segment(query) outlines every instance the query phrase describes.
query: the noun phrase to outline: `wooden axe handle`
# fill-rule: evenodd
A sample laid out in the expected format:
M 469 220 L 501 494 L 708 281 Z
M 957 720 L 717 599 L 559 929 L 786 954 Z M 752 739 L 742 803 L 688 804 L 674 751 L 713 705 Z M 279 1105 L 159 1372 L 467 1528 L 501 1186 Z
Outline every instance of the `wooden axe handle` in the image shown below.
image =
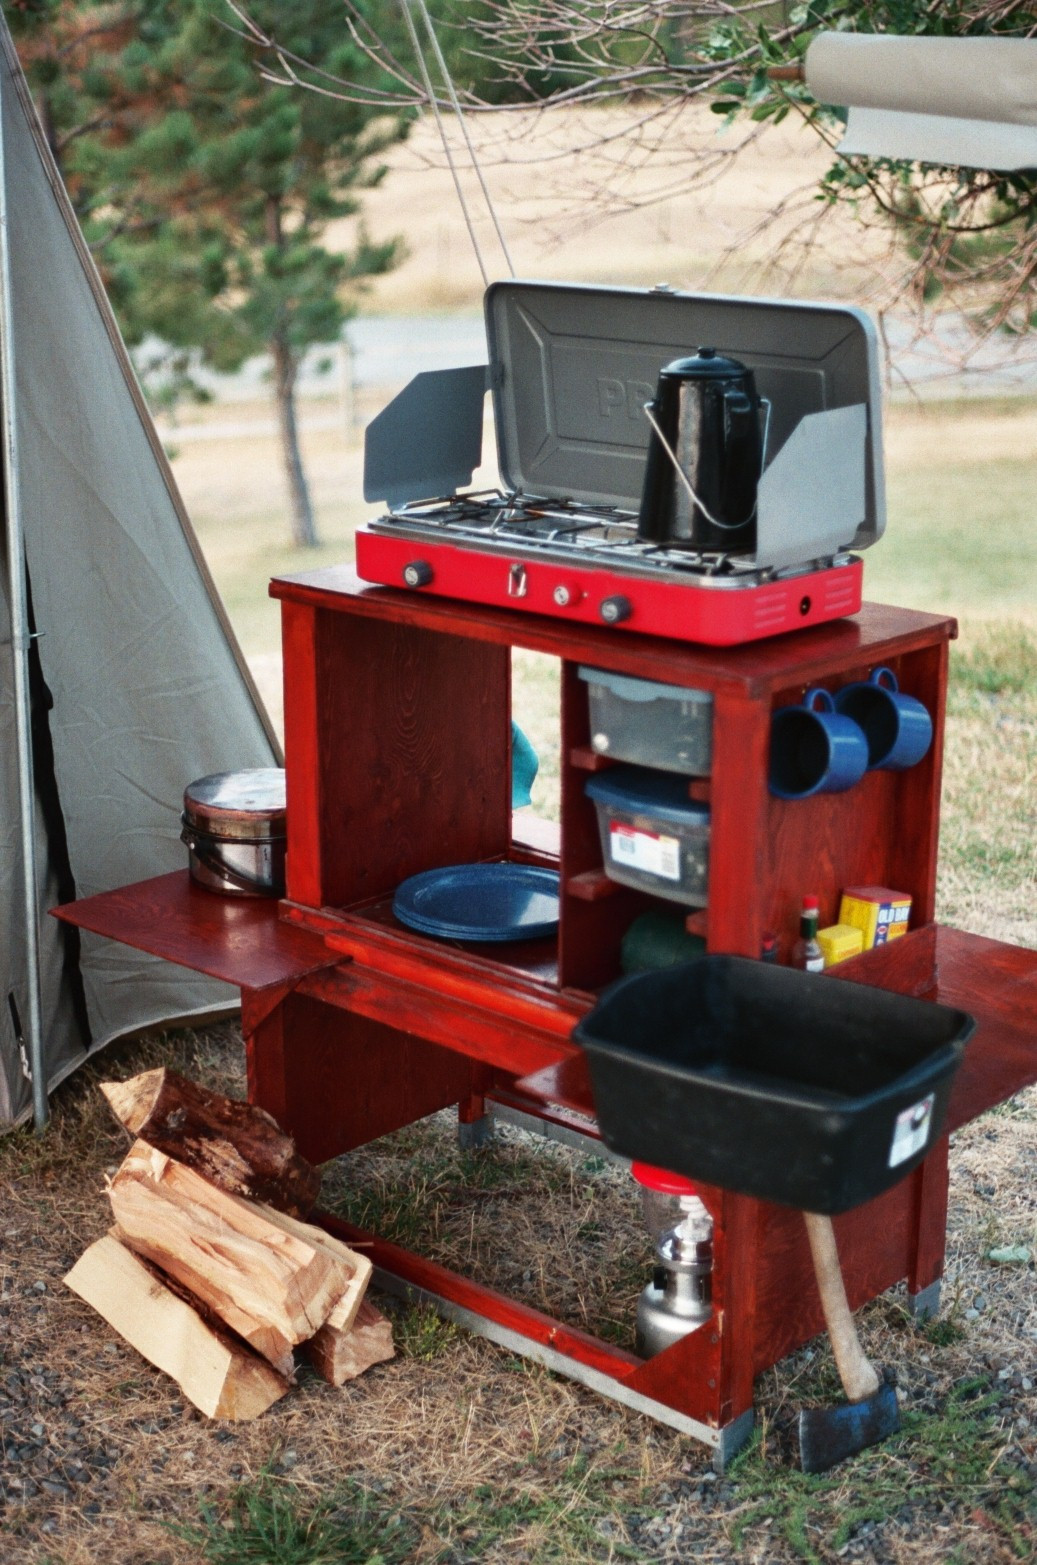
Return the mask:
M 880 1377 L 862 1349 L 846 1295 L 831 1217 L 803 1212 L 824 1315 L 837 1367 L 846 1396 L 851 1403 L 861 1401 L 875 1394 L 880 1384 Z

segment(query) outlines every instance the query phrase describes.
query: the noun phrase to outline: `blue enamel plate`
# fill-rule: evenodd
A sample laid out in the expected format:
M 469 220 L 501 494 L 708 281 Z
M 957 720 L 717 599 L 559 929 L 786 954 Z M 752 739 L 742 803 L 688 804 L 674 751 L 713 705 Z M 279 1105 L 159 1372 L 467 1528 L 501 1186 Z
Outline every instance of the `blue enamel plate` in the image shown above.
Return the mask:
M 556 933 L 559 916 L 559 878 L 556 872 L 533 866 L 503 862 L 458 865 L 427 871 L 407 879 L 397 888 L 393 901 L 393 914 L 403 923 L 419 932 L 440 938 L 468 941 L 505 942 L 546 937 Z

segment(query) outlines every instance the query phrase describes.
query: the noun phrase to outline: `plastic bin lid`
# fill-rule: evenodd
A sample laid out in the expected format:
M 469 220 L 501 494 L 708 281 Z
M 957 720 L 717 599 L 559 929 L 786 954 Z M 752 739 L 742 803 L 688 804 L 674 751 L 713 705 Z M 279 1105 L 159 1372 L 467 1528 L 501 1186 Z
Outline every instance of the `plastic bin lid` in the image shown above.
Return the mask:
M 644 814 L 679 825 L 699 825 L 708 823 L 710 815 L 709 807 L 691 800 L 687 793 L 688 782 L 686 778 L 631 765 L 618 766 L 588 780 L 584 791 L 596 802 L 630 813 Z
M 600 684 L 624 700 L 645 703 L 659 699 L 708 703 L 712 700 L 710 693 L 696 688 L 674 686 L 666 683 L 640 679 L 579 665 L 578 672 L 580 679 L 592 684 Z

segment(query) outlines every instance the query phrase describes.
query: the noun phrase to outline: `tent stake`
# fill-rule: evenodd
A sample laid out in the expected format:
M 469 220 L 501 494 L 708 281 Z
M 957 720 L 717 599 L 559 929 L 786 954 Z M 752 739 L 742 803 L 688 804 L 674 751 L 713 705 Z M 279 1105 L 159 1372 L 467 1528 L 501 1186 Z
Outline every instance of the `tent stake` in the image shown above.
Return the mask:
M 2 402 L 4 488 L 7 558 L 10 592 L 20 826 L 25 913 L 27 1003 L 27 1038 L 36 1131 L 43 1131 L 49 1117 L 46 1069 L 43 1055 L 34 792 L 28 659 L 31 639 L 29 634 L 24 533 L 22 516 L 15 399 L 16 391 L 6 158 L 3 125 L 3 104 L 0 100 L 0 398 Z

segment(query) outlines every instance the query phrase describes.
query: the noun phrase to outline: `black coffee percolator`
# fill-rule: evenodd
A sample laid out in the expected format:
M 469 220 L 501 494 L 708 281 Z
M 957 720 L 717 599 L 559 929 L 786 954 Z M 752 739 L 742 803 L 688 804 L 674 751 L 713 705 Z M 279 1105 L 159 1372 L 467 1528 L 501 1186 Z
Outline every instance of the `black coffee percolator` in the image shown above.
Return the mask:
M 644 409 L 652 425 L 638 523 L 638 537 L 645 542 L 706 552 L 749 553 L 755 552 L 757 488 L 764 456 L 759 413 L 766 402 L 757 395 L 752 370 L 706 346 L 693 355 L 672 361 L 660 370 L 655 397 Z

